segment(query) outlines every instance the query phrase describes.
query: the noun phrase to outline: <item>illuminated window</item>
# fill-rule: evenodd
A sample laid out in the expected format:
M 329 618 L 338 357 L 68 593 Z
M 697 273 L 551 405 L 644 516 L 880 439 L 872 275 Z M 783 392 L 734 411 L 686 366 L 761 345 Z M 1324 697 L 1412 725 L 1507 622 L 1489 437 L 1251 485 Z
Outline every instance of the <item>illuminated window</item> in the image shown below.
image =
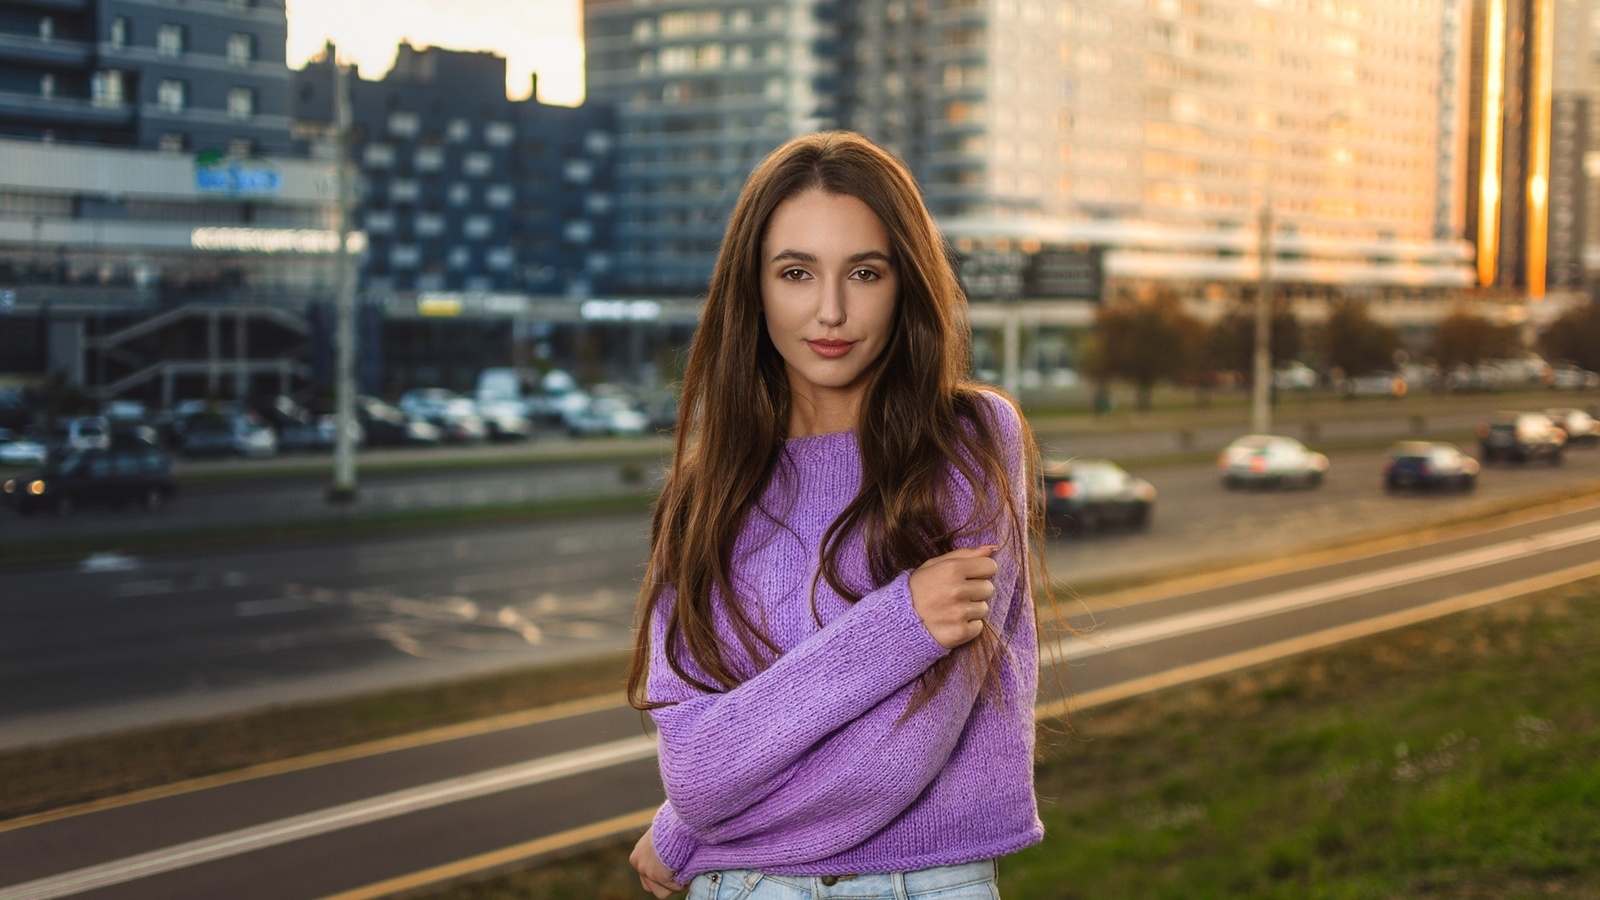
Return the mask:
M 157 32 L 156 48 L 158 53 L 163 56 L 174 57 L 180 56 L 185 50 L 186 38 L 186 29 L 180 25 L 165 23 L 159 26 Z

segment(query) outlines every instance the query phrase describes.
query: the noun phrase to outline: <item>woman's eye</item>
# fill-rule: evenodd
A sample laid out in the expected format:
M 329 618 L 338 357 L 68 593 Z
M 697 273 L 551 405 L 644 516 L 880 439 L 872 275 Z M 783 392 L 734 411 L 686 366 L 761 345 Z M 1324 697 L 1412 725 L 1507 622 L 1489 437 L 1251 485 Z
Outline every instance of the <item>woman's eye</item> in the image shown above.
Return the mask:
M 870 282 L 876 280 L 880 277 L 878 273 L 870 269 L 860 269 L 855 272 L 853 277 L 859 280 Z
M 780 274 L 780 278 L 793 281 L 802 279 L 806 274 L 803 269 L 793 268 L 784 271 Z

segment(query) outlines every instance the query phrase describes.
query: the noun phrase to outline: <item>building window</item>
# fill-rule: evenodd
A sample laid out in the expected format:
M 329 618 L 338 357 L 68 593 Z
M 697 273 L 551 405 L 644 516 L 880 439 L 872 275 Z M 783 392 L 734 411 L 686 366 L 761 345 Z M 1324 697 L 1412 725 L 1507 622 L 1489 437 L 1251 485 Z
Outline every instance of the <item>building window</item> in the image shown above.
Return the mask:
M 465 269 L 470 265 L 471 259 L 471 253 L 468 247 L 458 246 L 451 249 L 448 258 L 448 263 L 450 268 L 459 270 Z
M 256 155 L 256 144 L 252 139 L 244 138 L 234 138 L 229 140 L 227 147 L 227 156 L 235 158 L 250 158 Z
M 39 24 L 39 37 L 41 41 L 48 42 L 54 39 L 55 35 L 55 25 L 53 17 L 48 16 L 40 17 Z
M 167 132 L 160 135 L 158 146 L 160 151 L 166 153 L 183 153 L 187 148 L 187 137 L 184 133 L 172 132 Z
M 421 214 L 416 217 L 414 224 L 415 234 L 419 237 L 438 237 L 444 232 L 444 220 L 442 216 L 437 214 Z
M 169 112 L 182 112 L 186 105 L 186 83 L 176 79 L 165 79 L 159 82 L 157 90 L 157 103 L 162 110 Z
M 415 138 L 420 130 L 420 117 L 414 112 L 394 112 L 389 115 L 388 124 L 389 135 L 406 138 Z
M 511 267 L 514 257 L 512 249 L 504 247 L 500 247 L 489 250 L 486 255 L 486 264 L 491 270 L 504 271 Z
M 366 145 L 363 152 L 363 159 L 366 166 L 370 168 L 387 168 L 393 165 L 395 158 L 395 151 L 393 146 L 387 144 L 375 143 Z
M 453 206 L 465 206 L 470 202 L 471 194 L 470 188 L 467 184 L 457 183 L 450 187 L 447 197 L 449 203 Z
M 115 17 L 110 24 L 108 36 L 109 43 L 114 47 L 120 48 L 126 46 L 130 41 L 131 37 L 129 20 L 125 17 Z
M 500 147 L 508 146 L 513 143 L 515 136 L 515 129 L 510 123 L 500 122 L 493 122 L 485 125 L 484 132 L 485 141 L 489 146 Z
M 230 89 L 227 95 L 227 113 L 231 118 L 240 119 L 246 119 L 255 114 L 255 90 L 247 87 L 235 87 Z
M 123 73 L 118 70 L 102 70 L 94 73 L 91 79 L 91 102 L 95 107 L 119 107 L 125 102 Z
M 255 59 L 255 36 L 247 33 L 231 33 L 228 39 L 226 47 L 226 58 L 231 65 L 241 66 L 247 65 Z
M 372 234 L 389 234 L 394 230 L 395 218 L 391 211 L 383 210 L 370 210 L 365 213 L 364 222 L 365 230 Z
M 392 184 L 390 190 L 390 200 L 395 203 L 415 203 L 419 196 L 419 188 L 416 180 L 406 179 L 397 179 Z
M 46 99 L 50 99 L 55 96 L 56 88 L 56 78 L 54 74 L 48 73 L 40 75 L 40 96 Z
M 514 193 L 511 185 L 498 184 L 488 187 L 485 193 L 485 199 L 488 207 L 499 209 L 509 208 L 512 204 Z
M 480 239 L 488 236 L 492 229 L 492 223 L 488 216 L 477 215 L 468 217 L 463 224 L 463 232 L 466 237 L 473 239 Z
M 469 140 L 471 133 L 471 127 L 469 121 L 462 119 L 453 119 L 448 124 L 446 133 L 448 139 L 452 142 L 460 143 Z
M 462 167 L 464 173 L 469 176 L 480 177 L 488 175 L 492 169 L 492 160 L 488 153 L 472 153 L 465 156 Z
M 165 23 L 158 26 L 156 46 L 159 55 L 171 57 L 181 56 L 185 49 L 185 28 L 180 25 Z
M 390 261 L 391 267 L 396 269 L 407 268 L 414 268 L 419 264 L 421 257 L 420 248 L 415 245 L 395 245 L 390 251 Z
M 421 146 L 415 151 L 414 162 L 415 169 L 420 172 L 437 172 L 442 169 L 444 157 L 443 148 L 436 146 Z

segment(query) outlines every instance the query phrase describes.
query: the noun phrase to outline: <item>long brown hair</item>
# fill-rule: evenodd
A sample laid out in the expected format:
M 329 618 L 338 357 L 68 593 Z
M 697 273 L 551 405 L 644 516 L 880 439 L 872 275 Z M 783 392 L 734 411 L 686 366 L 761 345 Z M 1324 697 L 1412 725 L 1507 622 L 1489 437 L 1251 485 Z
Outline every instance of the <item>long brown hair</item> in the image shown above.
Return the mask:
M 782 202 L 810 190 L 858 198 L 872 210 L 886 230 L 900 290 L 889 340 L 866 381 L 856 437 L 862 463 L 861 490 L 823 535 L 820 578 L 851 603 L 864 594 L 839 572 L 840 549 L 853 534 L 864 538 L 872 584 L 885 584 L 897 574 L 953 549 L 961 537 L 993 528 L 1009 551 L 1028 557 L 1028 531 L 1038 532 L 1036 454 L 1028 427 L 1020 428 L 1028 465 L 1025 509 L 1017 509 L 1012 480 L 982 388 L 966 380 L 971 361 L 965 302 L 949 249 L 924 205 L 914 179 L 901 161 L 856 133 L 830 132 L 795 138 L 773 152 L 752 172 L 733 213 L 715 265 L 700 324 L 687 357 L 674 458 L 653 515 L 650 572 L 640 593 L 636 642 L 628 679 L 629 701 L 640 710 L 660 706 L 646 697 L 650 628 L 667 585 L 677 593 L 666 614 L 665 659 L 680 678 L 706 692 L 726 691 L 745 681 L 780 655 L 775 643 L 749 618 L 731 578 L 734 543 L 779 464 L 790 421 L 792 399 L 785 368 L 765 326 L 761 296 L 761 247 L 771 215 Z M 973 676 L 987 683 L 1004 648 L 991 628 L 925 673 L 911 707 L 913 711 L 942 687 L 961 658 L 977 655 Z M 952 468 L 971 486 L 977 512 L 971 522 L 950 522 Z M 733 635 L 717 633 L 717 604 L 732 627 Z M 730 659 L 731 638 L 744 653 Z M 692 670 L 680 656 L 680 646 L 693 660 Z

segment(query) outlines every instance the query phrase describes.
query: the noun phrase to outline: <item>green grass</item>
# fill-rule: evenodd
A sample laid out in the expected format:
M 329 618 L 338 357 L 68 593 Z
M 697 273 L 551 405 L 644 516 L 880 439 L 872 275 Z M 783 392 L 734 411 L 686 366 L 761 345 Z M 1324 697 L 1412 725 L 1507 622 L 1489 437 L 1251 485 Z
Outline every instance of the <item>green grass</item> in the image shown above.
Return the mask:
M 1196 684 L 1077 713 L 1068 728 L 1044 729 L 1037 779 L 1046 843 L 1001 860 L 1002 894 L 1012 900 L 1067 900 L 1071 898 L 1413 898 L 1600 897 L 1600 652 L 1600 585 L 1598 579 Z M 626 862 L 631 838 L 568 859 L 435 893 L 434 900 L 619 900 L 643 896 Z

